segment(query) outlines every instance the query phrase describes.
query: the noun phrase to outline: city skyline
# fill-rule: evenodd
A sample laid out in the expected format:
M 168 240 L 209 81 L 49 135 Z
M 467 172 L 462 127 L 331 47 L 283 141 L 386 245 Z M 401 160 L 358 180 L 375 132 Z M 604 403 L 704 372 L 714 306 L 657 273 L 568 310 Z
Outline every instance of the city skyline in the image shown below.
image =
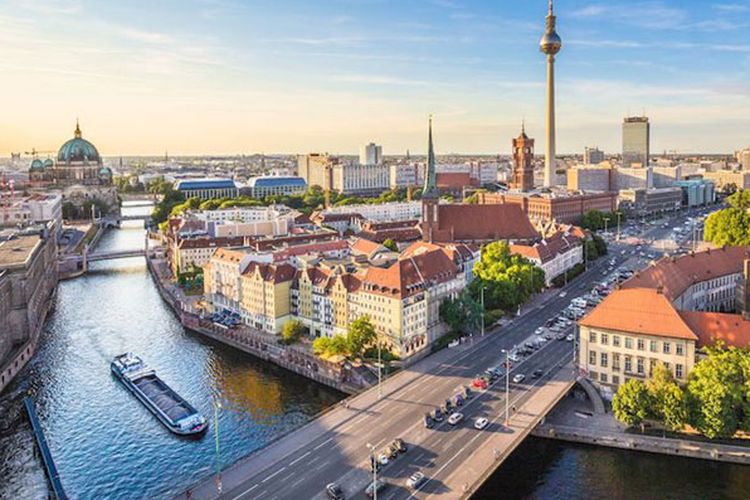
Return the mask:
M 96 2 L 12 2 L 0 7 L 2 88 L 8 96 L 34 96 L 8 100 L 0 133 L 0 153 L 53 150 L 70 135 L 79 116 L 84 135 L 97 143 L 103 155 L 180 155 L 325 151 L 351 155 L 370 140 L 383 145 L 384 154 L 424 153 L 424 119 L 435 114 L 436 153 L 506 154 L 524 116 L 529 134 L 544 148 L 544 57 L 537 51 L 548 3 L 543 0 L 525 3 L 476 1 L 426 0 L 403 5 L 383 0 L 330 2 L 322 7 L 294 1 L 247 6 L 237 2 L 214 0 L 167 6 L 133 3 L 126 7 Z M 567 50 L 557 66 L 557 150 L 561 153 L 582 153 L 584 146 L 598 146 L 608 152 L 619 152 L 621 117 L 645 113 L 652 119 L 652 151 L 728 153 L 747 145 L 745 130 L 750 124 L 749 83 L 750 47 L 741 37 L 750 22 L 750 3 L 678 1 L 604 3 L 577 1 L 555 3 L 559 29 Z

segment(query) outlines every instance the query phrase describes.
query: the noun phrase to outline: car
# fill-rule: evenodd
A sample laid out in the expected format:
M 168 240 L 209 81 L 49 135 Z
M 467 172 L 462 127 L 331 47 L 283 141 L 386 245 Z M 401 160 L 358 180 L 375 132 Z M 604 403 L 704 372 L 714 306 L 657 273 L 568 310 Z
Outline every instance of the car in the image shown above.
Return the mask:
M 459 412 L 453 412 L 448 419 L 448 423 L 455 426 L 463 420 L 463 414 Z
M 343 500 L 345 497 L 343 491 L 339 485 L 335 483 L 328 483 L 325 489 L 326 493 L 329 499 L 336 500 Z
M 519 361 L 519 357 L 518 354 L 514 353 L 508 356 L 508 359 L 513 362 L 517 362 Z
M 487 426 L 489 422 L 487 418 L 483 417 L 480 417 L 476 419 L 474 423 L 474 427 L 478 430 L 482 430 L 483 429 Z
M 472 383 L 473 387 L 480 389 L 486 389 L 488 385 L 485 381 L 480 378 L 475 378 Z
M 406 486 L 412 489 L 418 489 L 422 485 L 425 480 L 425 476 L 421 471 L 417 471 L 408 478 L 406 482 Z
M 446 399 L 443 406 L 447 409 L 450 410 L 455 407 L 454 406 L 453 403 L 450 398 Z
M 463 406 L 464 402 L 464 397 L 460 394 L 456 394 L 453 398 L 455 406 L 458 407 L 459 407 Z
M 440 408 L 436 408 L 432 413 L 431 418 L 436 422 L 440 422 L 444 419 L 444 414 Z
M 389 462 L 389 458 L 387 454 L 383 452 L 381 452 L 378 456 L 378 462 L 382 465 L 384 466 L 388 464 Z
M 540 369 L 536 369 L 532 374 L 532 378 L 537 379 L 541 377 L 543 373 L 544 372 Z
M 377 481 L 373 482 L 372 481 L 365 491 L 366 496 L 370 498 L 374 497 L 376 492 L 379 493 L 386 487 L 387 483 L 378 479 Z
M 390 460 L 394 460 L 398 457 L 398 453 L 399 451 L 397 446 L 396 445 L 395 447 L 393 443 L 389 445 L 382 451 L 389 457 Z
M 525 378 L 525 376 L 526 375 L 518 373 L 520 374 L 516 374 L 513 378 L 513 382 L 515 383 L 519 383 L 522 382 Z
M 574 340 L 574 335 L 572 334 L 570 334 L 566 336 L 566 341 L 571 342 Z
M 432 417 L 428 414 L 424 414 L 423 424 L 425 428 L 430 429 L 434 427 L 435 422 Z
M 563 332 L 562 332 L 557 335 L 556 340 L 560 341 L 564 341 L 566 338 L 566 334 Z

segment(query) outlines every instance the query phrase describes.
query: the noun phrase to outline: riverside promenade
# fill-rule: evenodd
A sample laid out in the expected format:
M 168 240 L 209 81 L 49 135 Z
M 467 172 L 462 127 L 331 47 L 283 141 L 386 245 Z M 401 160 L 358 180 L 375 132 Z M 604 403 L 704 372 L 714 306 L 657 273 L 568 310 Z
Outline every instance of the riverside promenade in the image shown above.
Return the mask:
M 600 414 L 593 412 L 590 403 L 569 397 L 562 401 L 532 433 L 536 437 L 636 451 L 741 464 L 750 466 L 750 443 L 746 446 L 719 443 L 706 440 L 679 439 L 672 437 L 665 437 L 628 432 L 625 426 L 619 423 L 610 413 Z

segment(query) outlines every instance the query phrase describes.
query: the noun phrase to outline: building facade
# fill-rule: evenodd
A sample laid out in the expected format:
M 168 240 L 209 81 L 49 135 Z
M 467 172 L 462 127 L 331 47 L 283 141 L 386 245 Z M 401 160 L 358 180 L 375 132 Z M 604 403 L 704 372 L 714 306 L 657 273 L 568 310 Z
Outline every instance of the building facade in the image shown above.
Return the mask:
M 612 180 L 614 171 L 610 166 L 606 165 L 600 166 L 596 165 L 579 165 L 571 168 L 567 170 L 567 190 L 572 191 L 597 192 L 608 192 L 612 190 Z
M 304 178 L 295 176 L 261 176 L 250 178 L 245 186 L 240 189 L 240 193 L 247 196 L 260 199 L 269 196 L 297 195 L 306 193 L 307 188 L 307 184 Z
M 681 187 L 673 187 L 671 188 L 637 189 L 630 189 L 620 190 L 618 195 L 619 209 L 624 211 L 634 216 L 647 216 L 655 214 L 660 214 L 672 212 L 679 210 L 682 206 L 683 198 L 683 193 Z
M 382 146 L 373 143 L 369 143 L 360 147 L 359 161 L 360 165 L 381 165 L 383 162 Z
M 236 198 L 239 194 L 239 190 L 233 179 L 213 178 L 204 178 L 202 179 L 196 179 L 180 180 L 176 182 L 175 189 L 179 191 L 184 195 L 186 199 L 193 198 L 198 198 L 202 200 L 221 198 Z
M 513 163 L 512 179 L 508 187 L 523 192 L 533 191 L 534 185 L 534 140 L 529 138 L 526 134 L 523 128 L 521 134 L 512 141 Z
M 554 279 L 570 270 L 575 266 L 584 262 L 583 240 L 567 232 L 560 231 L 532 245 L 511 245 L 510 249 L 512 253 L 520 255 L 532 261 L 538 267 L 544 271 L 546 285 L 551 286 Z
M 636 167 L 645 168 L 649 166 L 650 150 L 650 124 L 648 118 L 644 116 L 642 117 L 626 117 L 623 122 L 622 129 L 622 142 L 623 146 L 622 161 L 622 166 L 626 168 L 631 168 Z
M 569 223 L 578 223 L 586 212 L 590 210 L 597 210 L 603 212 L 613 212 L 617 210 L 617 194 L 613 192 L 599 193 L 572 194 L 556 196 L 534 193 L 526 195 L 515 193 L 479 193 L 479 204 L 505 204 L 519 206 L 533 223 L 548 223 L 552 222 Z
M 605 157 L 604 152 L 595 147 L 593 148 L 585 147 L 584 154 L 584 158 L 583 163 L 586 165 L 597 165 L 605 161 Z

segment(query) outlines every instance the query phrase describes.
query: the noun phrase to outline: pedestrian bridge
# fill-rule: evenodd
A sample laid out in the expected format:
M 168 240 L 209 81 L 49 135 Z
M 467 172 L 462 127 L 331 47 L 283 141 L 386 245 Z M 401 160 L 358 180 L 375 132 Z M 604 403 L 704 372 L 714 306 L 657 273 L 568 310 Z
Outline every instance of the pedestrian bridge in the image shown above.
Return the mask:
M 111 251 L 103 251 L 93 252 L 82 255 L 75 255 L 63 256 L 58 260 L 63 263 L 74 262 L 80 263 L 84 262 L 88 263 L 93 262 L 145 256 L 146 254 L 145 249 L 135 249 L 131 250 Z

